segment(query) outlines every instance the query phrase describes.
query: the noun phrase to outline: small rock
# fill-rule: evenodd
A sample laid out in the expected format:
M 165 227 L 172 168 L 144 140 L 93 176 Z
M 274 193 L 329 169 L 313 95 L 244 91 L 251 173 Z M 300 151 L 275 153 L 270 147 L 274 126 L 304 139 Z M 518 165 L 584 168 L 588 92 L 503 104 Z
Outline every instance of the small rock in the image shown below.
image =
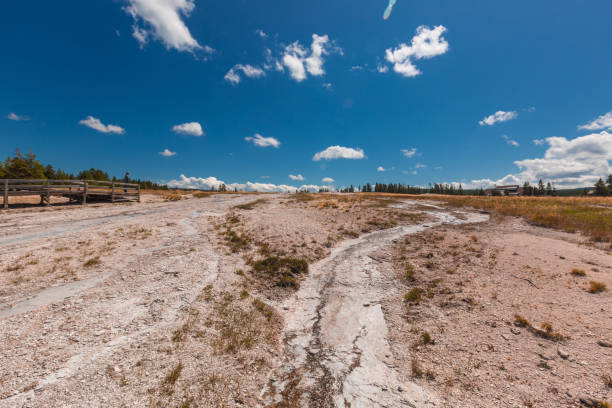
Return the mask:
M 510 337 L 505 334 L 502 334 L 501 336 L 504 340 L 509 341 L 510 339 Z
M 400 392 L 403 392 L 404 391 L 402 387 L 400 386 L 399 385 L 397 389 L 399 393 Z
M 569 357 L 569 353 L 563 349 L 561 348 L 557 348 L 557 353 L 561 358 L 566 359 Z
M 363 306 L 365 307 L 369 307 L 370 305 L 370 303 L 364 303 Z
M 519 329 L 515 328 L 511 328 L 511 332 L 516 335 L 518 335 L 522 332 Z
M 604 340 L 597 341 L 600 346 L 605 347 L 612 348 L 612 343 Z
M 548 361 L 554 359 L 554 356 L 548 355 L 542 353 L 538 353 L 539 357 L 543 359 L 544 360 Z

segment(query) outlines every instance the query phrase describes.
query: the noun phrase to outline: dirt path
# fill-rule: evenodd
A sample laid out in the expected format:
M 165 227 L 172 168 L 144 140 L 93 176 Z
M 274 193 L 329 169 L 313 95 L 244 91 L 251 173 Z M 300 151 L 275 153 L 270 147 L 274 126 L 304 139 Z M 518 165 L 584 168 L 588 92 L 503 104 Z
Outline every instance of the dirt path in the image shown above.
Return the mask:
M 388 262 L 384 262 L 385 248 L 404 235 L 418 232 L 442 223 L 455 224 L 484 221 L 489 217 L 481 214 L 464 213 L 463 220 L 441 211 L 425 211 L 428 215 L 439 221 L 412 226 L 403 226 L 368 234 L 356 239 L 344 242 L 327 257 L 312 266 L 311 273 L 297 294 L 283 304 L 285 323 L 285 356 L 281 365 L 271 373 L 268 387 L 262 394 L 268 406 L 347 407 L 423 407 L 435 404 L 436 398 L 413 383 L 399 382 L 387 338 L 387 328 L 380 304 L 388 287 L 393 284 L 382 279 L 381 268 L 389 267 Z

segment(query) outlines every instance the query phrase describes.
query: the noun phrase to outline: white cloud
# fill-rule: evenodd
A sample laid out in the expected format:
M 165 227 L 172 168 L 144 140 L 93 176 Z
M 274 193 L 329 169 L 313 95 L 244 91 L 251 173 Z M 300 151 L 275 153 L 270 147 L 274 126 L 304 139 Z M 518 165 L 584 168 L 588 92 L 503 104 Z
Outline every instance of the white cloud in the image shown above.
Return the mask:
M 608 130 L 612 131 L 612 111 L 600 116 L 596 119 L 584 125 L 577 127 L 581 130 L 595 131 L 596 130 Z
M 300 174 L 296 175 L 291 174 L 290 173 L 288 177 L 293 180 L 302 181 L 306 180 L 305 179 L 305 177 L 304 177 Z
M 507 184 L 521 184 L 526 181 L 533 183 L 541 179 L 545 182 L 549 181 L 554 182 L 558 188 L 571 188 L 591 186 L 600 178 L 612 173 L 612 167 L 609 163 L 612 159 L 612 134 L 604 131 L 569 140 L 564 137 L 550 137 L 544 140 L 549 145 L 543 157 L 539 158 L 519 160 L 514 162 L 521 171 L 515 174 L 509 174 L 498 180 L 485 179 L 473 180 L 468 185 L 476 188 Z
M 443 26 L 437 26 L 432 29 L 425 26 L 421 26 L 417 28 L 417 34 L 411 39 L 411 46 L 403 43 L 396 48 L 386 50 L 385 58 L 389 63 L 393 64 L 394 71 L 406 77 L 413 77 L 422 74 L 413 63 L 413 60 L 424 59 L 428 59 L 446 53 L 449 47 L 448 42 L 441 36 L 447 29 Z
M 268 38 L 268 36 L 263 30 L 259 29 L 258 28 L 255 32 L 256 34 L 262 38 Z
M 357 148 L 356 149 L 335 145 L 337 146 L 331 146 L 320 152 L 316 153 L 313 157 L 312 161 L 319 161 L 322 159 L 328 160 L 333 159 L 361 159 L 365 158 L 363 149 Z
M 322 86 L 323 87 L 326 89 L 328 89 L 328 90 L 332 88 L 332 84 L 328 82 L 327 83 L 323 83 Z
M 416 148 L 413 148 L 409 149 L 401 149 L 402 154 L 406 157 L 409 158 L 411 158 L 415 156 L 417 152 L 417 150 Z
M 425 168 L 428 166 L 424 164 L 417 163 L 415 166 L 415 168 Z
M 313 33 L 309 55 L 308 50 L 297 41 L 285 47 L 282 59 L 282 64 L 288 68 L 291 77 L 299 83 L 307 78 L 307 73 L 313 76 L 321 76 L 325 74 L 323 67 L 324 61 L 324 56 L 333 51 L 340 53 L 342 51 L 336 47 L 332 49 L 332 45 L 327 35 L 320 36 Z
M 326 177 L 322 179 L 322 182 L 325 183 L 329 184 L 334 183 L 335 180 L 334 179 L 329 177 Z
M 303 185 L 298 187 L 287 185 L 278 185 L 267 183 L 252 182 L 240 183 L 227 183 L 214 177 L 201 178 L 197 177 L 186 177 L 185 175 L 181 174 L 177 180 L 168 181 L 167 185 L 172 188 L 193 189 L 203 189 L 208 190 L 213 188 L 218 189 L 224 183 L 228 189 L 232 190 L 237 189 L 243 191 L 272 192 L 294 193 L 299 190 L 302 191 L 318 191 L 321 186 L 313 185 Z
M 389 67 L 385 65 L 384 65 L 379 62 L 378 64 L 377 62 L 377 68 L 376 66 L 377 72 L 382 73 L 388 73 L 389 69 Z
M 195 0 L 127 0 L 128 5 L 123 9 L 134 18 L 133 31 L 133 36 L 137 39 L 141 46 L 147 43 L 149 38 L 152 37 L 164 43 L 167 49 L 173 48 L 179 51 L 194 51 L 202 48 L 198 42 L 193 38 L 189 30 L 183 21 L 181 17 L 188 17 L 195 7 Z
M 204 133 L 202 129 L 201 124 L 197 122 L 190 122 L 181 124 L 172 127 L 172 130 L 176 133 L 184 134 L 198 137 L 203 135 Z
M 383 167 L 381 166 L 378 166 L 377 169 L 378 172 L 384 172 L 387 170 Z
M 536 107 L 534 106 L 530 107 L 526 110 L 531 113 L 536 111 Z
M 27 116 L 23 115 L 18 115 L 12 112 L 7 115 L 8 120 L 9 119 L 15 121 L 27 121 L 31 119 Z
M 165 148 L 162 152 L 159 152 L 159 156 L 160 155 L 164 157 L 171 157 L 176 155 L 178 153 L 169 150 L 169 149 Z
M 503 139 L 505 140 L 508 145 L 515 147 L 519 147 L 519 143 L 515 140 L 511 139 L 508 135 L 502 135 Z
M 273 146 L 271 147 L 279 148 L 279 147 L 281 143 L 276 139 L 272 137 L 264 137 L 261 135 L 256 133 L 253 137 L 245 137 L 245 140 L 251 142 L 255 145 L 261 147 L 266 147 Z
M 533 142 L 535 145 L 543 145 L 545 142 L 545 140 L 543 139 L 534 139 Z
M 364 67 L 362 66 L 356 65 L 358 66 L 352 66 L 350 69 L 350 71 L 360 71 L 364 70 Z
M 250 78 L 259 78 L 265 76 L 265 71 L 258 67 L 253 66 L 248 64 L 245 65 L 241 64 L 236 64 L 228 71 L 224 77 L 225 80 L 233 84 L 237 84 L 241 82 L 241 78 L 238 71 L 242 71 L 244 75 Z
M 126 132 L 122 127 L 114 125 L 108 124 L 110 125 L 105 125 L 98 119 L 92 116 L 88 116 L 87 118 L 80 121 L 78 123 L 103 133 L 109 133 L 122 134 Z
M 501 122 L 505 122 L 514 119 L 518 117 L 518 113 L 515 111 L 508 111 L 508 112 L 500 110 L 484 118 L 483 120 L 479 121 L 479 126 L 483 126 L 487 125 L 492 126 L 496 123 Z

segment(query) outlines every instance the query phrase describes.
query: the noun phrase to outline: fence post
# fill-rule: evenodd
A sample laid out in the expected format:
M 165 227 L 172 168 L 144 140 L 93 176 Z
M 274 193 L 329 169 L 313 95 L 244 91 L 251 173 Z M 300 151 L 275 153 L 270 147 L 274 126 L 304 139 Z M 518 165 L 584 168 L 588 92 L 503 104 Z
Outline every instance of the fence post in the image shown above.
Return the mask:
M 87 190 L 88 186 L 87 181 L 86 179 L 84 182 L 84 188 L 82 204 L 85 205 L 87 201 Z
M 9 208 L 8 207 L 8 179 L 5 179 L 4 182 L 4 189 L 3 204 L 5 209 Z
M 138 201 L 140 204 L 141 200 L 141 191 L 140 193 L 141 187 L 139 183 L 138 185 Z
M 115 182 L 112 182 L 111 200 L 112 203 L 114 203 L 115 186 Z
M 49 181 L 48 178 L 45 182 L 45 191 L 46 204 L 44 205 L 50 205 L 50 196 L 49 185 Z

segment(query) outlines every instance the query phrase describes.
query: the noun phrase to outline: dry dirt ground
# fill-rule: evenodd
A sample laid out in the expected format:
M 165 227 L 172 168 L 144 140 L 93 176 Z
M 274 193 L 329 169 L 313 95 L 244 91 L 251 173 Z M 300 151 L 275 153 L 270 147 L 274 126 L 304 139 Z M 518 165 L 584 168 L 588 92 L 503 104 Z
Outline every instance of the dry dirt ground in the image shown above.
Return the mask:
M 168 202 L 148 195 L 142 203 L 18 209 L 0 213 L 0 407 L 498 407 L 602 406 L 612 393 L 612 315 L 611 310 L 612 254 L 590 246 L 581 237 L 530 226 L 518 219 L 493 217 L 473 211 L 450 210 L 429 202 L 368 197 L 291 195 L 219 195 Z M 590 281 L 606 284 L 607 290 L 590 294 Z

